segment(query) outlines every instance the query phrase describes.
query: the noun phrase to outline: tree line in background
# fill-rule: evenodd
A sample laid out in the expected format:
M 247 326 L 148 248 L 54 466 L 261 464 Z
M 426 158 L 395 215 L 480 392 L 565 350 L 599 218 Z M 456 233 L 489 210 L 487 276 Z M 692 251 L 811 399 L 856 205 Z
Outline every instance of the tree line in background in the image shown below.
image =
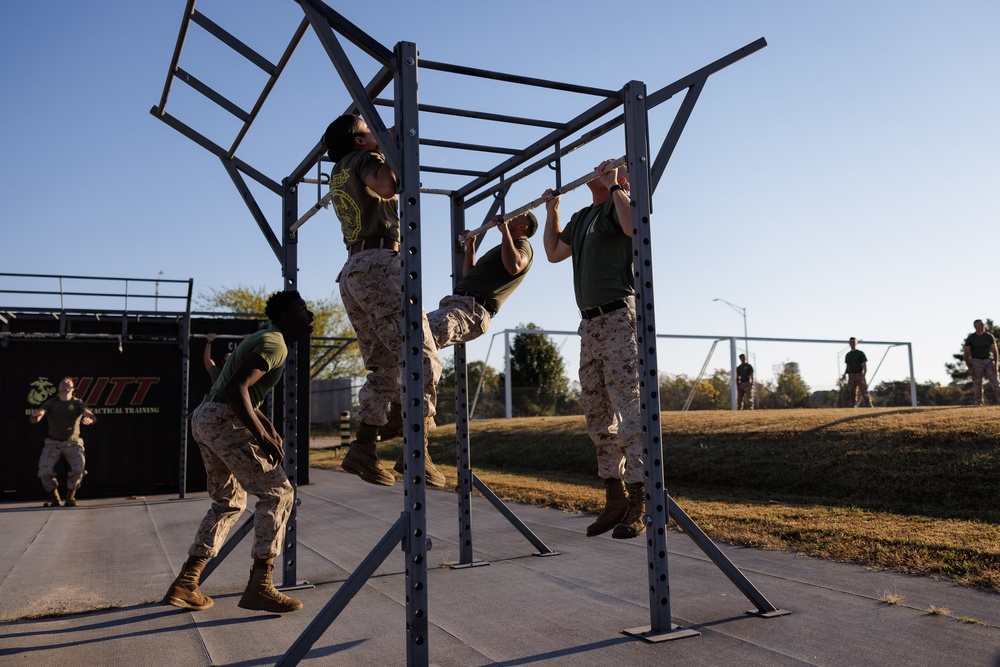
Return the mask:
M 511 341 L 512 416 L 574 415 L 583 413 L 578 383 L 570 383 L 559 349 L 548 335 L 520 333 Z M 785 362 L 774 367 L 775 379 L 755 384 L 755 409 L 825 408 L 847 407 L 844 382 L 838 381 L 838 389 L 812 391 L 802 377 L 797 363 Z M 731 410 L 730 373 L 728 369 L 717 369 L 698 382 L 685 375 L 661 374 L 659 385 L 661 410 L 681 410 L 690 399 L 689 410 Z M 479 361 L 467 363 L 468 399 L 473 418 L 497 418 L 506 416 L 505 374 Z M 948 385 L 928 382 L 916 385 L 918 405 L 931 406 L 972 404 L 972 386 L 961 348 L 945 366 L 953 381 Z M 355 334 L 339 298 L 330 298 L 317 301 L 306 300 L 315 317 L 311 362 L 319 361 L 329 348 L 320 338 L 353 338 Z M 199 308 L 235 313 L 263 313 L 268 292 L 263 288 L 254 288 L 240 285 L 198 296 L 196 302 Z M 317 379 L 364 376 L 365 371 L 357 344 L 350 344 L 317 375 Z M 874 404 L 879 407 L 911 405 L 909 380 L 882 382 L 869 388 Z M 438 393 L 438 423 L 454 422 L 454 360 L 446 359 Z M 1000 342 L 1000 328 L 987 318 L 986 330 Z M 536 324 L 529 323 L 518 328 L 538 331 Z M 993 397 L 986 391 L 987 400 Z

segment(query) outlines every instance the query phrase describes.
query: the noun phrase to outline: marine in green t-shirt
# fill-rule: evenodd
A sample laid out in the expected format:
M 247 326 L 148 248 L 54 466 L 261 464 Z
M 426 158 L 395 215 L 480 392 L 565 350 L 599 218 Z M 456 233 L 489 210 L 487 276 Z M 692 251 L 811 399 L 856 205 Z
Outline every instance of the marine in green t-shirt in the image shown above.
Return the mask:
M 337 162 L 330 176 L 330 188 L 333 193 L 333 203 L 337 217 L 340 221 L 345 245 L 349 247 L 362 239 L 386 239 L 398 242 L 400 238 L 398 208 L 398 197 L 394 194 L 389 198 L 384 198 L 365 185 L 366 177 L 385 165 L 384 157 L 375 150 L 349 152 Z
M 475 257 L 475 237 L 465 237 L 464 242 L 465 251 L 463 267 L 463 276 L 455 286 L 455 294 L 468 294 L 477 297 L 494 317 L 502 305 L 524 279 L 533 262 L 533 250 L 528 240 L 537 229 L 537 218 L 528 212 L 508 221 L 496 221 L 502 236 L 501 243 L 486 253 L 477 261 Z
M 572 216 L 565 229 L 561 229 L 558 194 L 549 189 L 543 195 L 547 214 L 543 240 L 549 262 L 559 262 L 572 257 L 574 292 L 582 317 L 580 325 L 580 384 L 588 432 L 596 447 L 598 473 L 605 483 L 605 506 L 599 516 L 586 530 L 587 536 L 596 536 L 613 529 L 612 538 L 635 538 L 647 529 L 642 520 L 646 513 L 637 342 L 632 253 L 632 211 L 625 170 L 606 160 L 599 165 L 588 185 L 592 195 L 592 203 Z
M 256 332 L 248 336 L 227 359 L 206 399 L 221 403 L 227 403 L 224 389 L 236 369 L 251 355 L 256 355 L 262 359 L 267 369 L 260 378 L 248 388 L 252 408 L 256 410 L 262 405 L 267 394 L 277 383 L 281 376 L 284 363 L 287 357 L 287 345 L 282 332 L 273 326 L 268 329 Z

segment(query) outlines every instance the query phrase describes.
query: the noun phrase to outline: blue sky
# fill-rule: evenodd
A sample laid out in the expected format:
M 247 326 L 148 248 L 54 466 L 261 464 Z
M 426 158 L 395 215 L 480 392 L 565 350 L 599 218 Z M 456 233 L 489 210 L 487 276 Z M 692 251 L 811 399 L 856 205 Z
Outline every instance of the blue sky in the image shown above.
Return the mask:
M 998 246 L 1000 123 L 1000 3 L 956 2 L 644 1 L 610 5 L 587 0 L 574 2 L 383 2 L 377 16 L 355 2 L 331 5 L 390 49 L 397 41 L 416 41 L 423 58 L 614 89 L 635 78 L 653 91 L 762 36 L 768 47 L 711 77 L 654 197 L 654 270 L 659 333 L 742 336 L 743 319 L 715 297 L 746 307 L 750 337 L 912 341 L 917 381 L 948 381 L 944 368 L 978 317 L 1000 319 L 990 288 Z M 4 231 L 3 272 L 195 280 L 195 293 L 241 285 L 281 288 L 280 268 L 218 159 L 148 114 L 160 97 L 185 3 L 180 0 L 56 2 L 7 4 L 0 34 L 3 93 L 0 97 L 0 216 Z M 349 99 L 314 35 L 306 35 L 238 156 L 278 181 L 294 168 Z M 420 80 L 421 102 L 555 120 L 568 120 L 595 100 L 424 71 Z M 491 334 L 529 321 L 549 330 L 576 330 L 569 262 L 548 265 L 538 237 L 536 264 L 495 321 Z M 200 0 L 197 9 L 276 62 L 302 15 L 292 0 Z M 266 78 L 194 26 L 180 65 L 248 109 Z M 299 288 L 308 299 L 331 296 L 345 255 L 332 211 L 326 210 L 301 228 Z M 840 372 L 845 345 L 750 343 L 759 378 L 768 379 L 775 364 L 796 360 L 812 389 L 832 388 Z M 448 213 L 445 198 L 427 195 L 423 205 L 426 299 L 433 303 L 450 290 Z M 421 136 L 520 147 L 539 137 L 533 131 L 427 116 L 421 118 Z M 238 124 L 178 82 L 166 109 L 222 145 L 233 141 Z M 660 371 L 696 375 L 712 343 L 661 341 Z M 584 173 L 604 158 L 623 155 L 623 137 L 615 134 L 565 158 L 564 181 Z M 909 375 L 905 351 L 862 344 L 877 382 Z M 485 163 L 480 155 L 425 149 L 424 163 L 477 167 Z M 511 191 L 508 207 L 519 207 L 553 183 L 544 173 Z M 651 144 L 658 146 L 680 98 L 659 106 L 651 113 Z M 556 336 L 573 378 L 579 348 L 573 336 Z M 254 188 L 265 213 L 275 225 L 280 220 L 278 199 Z M 565 215 L 587 204 L 585 188 L 562 198 Z M 454 188 L 462 179 L 425 175 L 425 187 Z M 351 50 L 363 81 L 376 70 L 370 59 Z M 468 346 L 471 360 L 485 357 L 488 337 Z M 728 366 L 728 351 L 718 350 L 708 368 Z M 315 189 L 306 187 L 299 204 L 303 210 L 316 200 Z M 471 227 L 483 213 L 476 207 L 467 214 Z M 496 344 L 489 363 L 502 364 Z

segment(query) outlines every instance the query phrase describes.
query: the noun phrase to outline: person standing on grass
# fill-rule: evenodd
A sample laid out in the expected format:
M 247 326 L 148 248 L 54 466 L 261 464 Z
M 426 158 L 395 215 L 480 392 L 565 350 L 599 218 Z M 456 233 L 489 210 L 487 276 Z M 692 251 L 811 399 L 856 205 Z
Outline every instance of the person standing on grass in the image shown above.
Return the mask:
M 606 504 L 596 521 L 587 528 L 587 536 L 596 536 L 613 529 L 612 537 L 620 539 L 633 538 L 644 532 L 645 499 L 633 264 L 631 211 L 625 168 L 611 167 L 613 160 L 606 160 L 596 168 L 600 176 L 588 182 L 593 203 L 575 213 L 563 230 L 560 223 L 559 196 L 551 189 L 545 191 L 546 221 L 543 239 L 548 260 L 556 263 L 572 257 L 574 289 L 582 320 L 579 329 L 581 341 L 580 368 L 581 395 L 589 434 L 596 447 L 599 476 L 604 480 Z
M 295 495 L 283 468 L 284 452 L 282 440 L 271 421 L 259 410 L 265 398 L 281 377 L 289 345 L 312 331 L 314 317 L 297 291 L 288 290 L 271 294 L 264 310 L 272 326 L 244 338 L 223 367 L 220 376 L 191 417 L 191 428 L 204 462 L 212 505 L 203 519 L 188 552 L 188 559 L 162 599 L 162 603 L 190 610 L 206 610 L 214 605 L 213 600 L 200 592 L 198 585 L 203 570 L 209 559 L 217 555 L 231 529 L 246 507 L 248 492 L 258 497 L 254 513 L 253 563 L 248 584 L 238 604 L 241 608 L 279 613 L 301 610 L 302 602 L 278 592 L 271 583 L 274 561 L 281 551 L 286 526 Z
M 739 354 L 740 364 L 736 367 L 737 389 L 737 409 L 741 410 L 745 409 L 754 410 L 754 371 L 753 366 L 747 363 L 745 354 Z
M 996 342 L 992 334 L 985 331 L 985 325 L 980 318 L 974 321 L 974 331 L 966 339 L 964 345 L 963 356 L 972 378 L 974 391 L 974 405 L 984 405 L 983 384 L 984 376 L 988 379 L 995 399 L 1000 400 L 1000 389 L 998 389 L 998 376 L 997 365 L 1000 358 Z
M 56 395 L 43 402 L 29 417 L 29 422 L 36 425 L 43 417 L 48 417 L 48 432 L 39 461 L 38 474 L 44 489 L 50 495 L 43 507 L 59 507 L 61 502 L 55 467 L 61 457 L 65 457 L 70 466 L 67 484 L 68 494 L 64 504 L 69 508 L 77 505 L 76 494 L 86 473 L 84 443 L 80 435 L 80 425 L 90 425 L 96 421 L 96 417 L 83 401 L 74 396 L 75 385 L 71 377 L 63 377 L 60 381 Z
M 874 407 L 869 392 L 866 378 L 867 368 L 867 356 L 861 351 L 856 349 L 857 341 L 855 337 L 850 337 L 849 342 L 850 350 L 845 356 L 845 372 L 841 379 L 847 379 L 847 406 L 853 408 L 861 405 L 865 407 Z M 860 392 L 860 403 L 858 396 Z

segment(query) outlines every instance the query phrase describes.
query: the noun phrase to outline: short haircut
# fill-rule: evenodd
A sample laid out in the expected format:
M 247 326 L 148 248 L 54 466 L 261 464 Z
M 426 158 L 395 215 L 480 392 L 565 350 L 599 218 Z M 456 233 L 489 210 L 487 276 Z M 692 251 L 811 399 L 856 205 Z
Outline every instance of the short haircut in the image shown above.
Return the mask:
M 538 222 L 536 216 L 529 211 L 523 214 L 527 221 L 529 226 L 528 231 L 526 235 L 528 238 L 532 237 L 537 230 L 538 226 Z
M 265 308 L 265 314 L 272 323 L 277 324 L 282 315 L 300 304 L 302 298 L 299 292 L 294 290 L 287 290 L 274 293 L 268 299 Z
M 68 376 L 64 376 L 60 378 L 59 383 L 60 384 L 64 381 L 69 380 L 72 384 L 76 385 L 72 377 Z
M 357 116 L 348 114 L 339 117 L 330 124 L 323 135 L 323 144 L 326 148 L 332 161 L 337 162 L 354 150 L 355 126 L 358 120 Z
M 974 324 L 974 327 L 977 324 L 981 324 L 984 322 L 980 319 L 976 319 L 973 324 Z
M 739 358 L 745 360 L 746 358 L 745 354 L 741 354 L 740 353 Z
M 857 342 L 857 340 L 854 336 L 850 337 L 849 341 L 853 341 Z

